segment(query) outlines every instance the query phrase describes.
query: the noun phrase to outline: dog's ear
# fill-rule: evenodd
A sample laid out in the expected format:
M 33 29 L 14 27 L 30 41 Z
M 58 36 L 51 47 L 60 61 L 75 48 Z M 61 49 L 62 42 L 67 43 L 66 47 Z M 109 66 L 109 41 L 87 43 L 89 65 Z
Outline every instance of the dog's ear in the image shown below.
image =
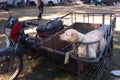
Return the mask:
M 79 39 L 79 35 L 77 33 L 73 32 L 72 34 L 71 32 L 71 39 L 70 39 L 72 43 L 76 43 Z

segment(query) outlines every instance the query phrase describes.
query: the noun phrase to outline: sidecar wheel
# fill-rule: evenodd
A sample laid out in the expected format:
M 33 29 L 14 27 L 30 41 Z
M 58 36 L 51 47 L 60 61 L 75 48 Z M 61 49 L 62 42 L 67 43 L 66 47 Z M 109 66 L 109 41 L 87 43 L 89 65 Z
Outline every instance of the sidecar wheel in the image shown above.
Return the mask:
M 4 56 L 0 56 L 0 80 L 16 80 L 16 79 L 20 73 L 22 68 L 22 64 L 23 66 L 22 61 L 22 57 L 17 55 L 2 55 Z

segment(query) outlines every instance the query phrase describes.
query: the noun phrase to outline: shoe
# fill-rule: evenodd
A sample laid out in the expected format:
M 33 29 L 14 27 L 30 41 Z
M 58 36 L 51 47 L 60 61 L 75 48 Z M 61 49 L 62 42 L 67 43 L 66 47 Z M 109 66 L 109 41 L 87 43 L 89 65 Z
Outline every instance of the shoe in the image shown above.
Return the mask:
M 42 18 L 42 14 L 39 14 L 38 16 L 38 20 L 40 20 Z
M 42 18 L 38 17 L 38 21 L 39 20 Z
M 40 18 L 37 19 L 40 20 Z

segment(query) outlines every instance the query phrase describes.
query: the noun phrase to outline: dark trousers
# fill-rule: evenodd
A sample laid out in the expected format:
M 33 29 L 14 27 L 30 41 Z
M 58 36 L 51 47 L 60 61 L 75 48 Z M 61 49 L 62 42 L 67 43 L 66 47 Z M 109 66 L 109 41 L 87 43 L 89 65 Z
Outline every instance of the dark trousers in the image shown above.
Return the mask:
M 43 8 L 43 6 L 38 6 L 39 10 L 39 14 L 38 17 L 39 19 L 42 18 Z

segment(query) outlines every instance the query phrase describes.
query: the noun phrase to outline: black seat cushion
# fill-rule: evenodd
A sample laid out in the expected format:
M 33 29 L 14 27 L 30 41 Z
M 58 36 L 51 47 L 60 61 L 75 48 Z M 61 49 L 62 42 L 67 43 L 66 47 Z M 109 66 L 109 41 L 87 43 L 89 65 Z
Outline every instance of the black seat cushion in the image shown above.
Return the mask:
M 61 28 L 62 26 L 63 28 L 63 24 L 61 20 L 57 19 L 56 20 L 50 21 L 38 27 L 36 28 L 38 29 L 36 29 L 38 33 L 41 32 L 49 31 Z

